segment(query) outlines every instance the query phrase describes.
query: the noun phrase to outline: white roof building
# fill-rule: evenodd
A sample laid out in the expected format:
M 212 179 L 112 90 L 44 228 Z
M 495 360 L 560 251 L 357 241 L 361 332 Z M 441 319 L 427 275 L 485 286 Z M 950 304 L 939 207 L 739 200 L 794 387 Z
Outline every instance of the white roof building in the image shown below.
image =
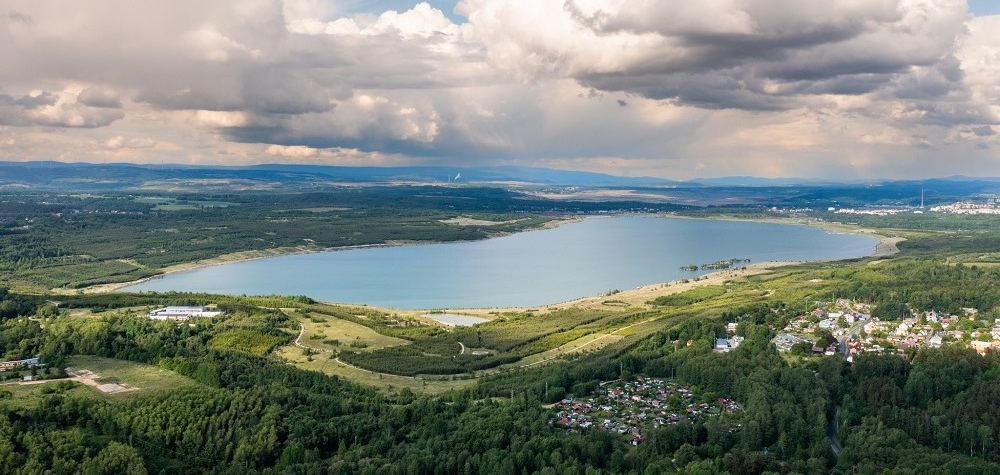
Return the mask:
M 205 307 L 187 306 L 170 306 L 154 310 L 149 313 L 148 317 L 155 320 L 179 320 L 177 321 L 187 320 L 193 317 L 198 317 L 211 318 L 222 314 L 224 312 L 216 311 L 208 311 Z

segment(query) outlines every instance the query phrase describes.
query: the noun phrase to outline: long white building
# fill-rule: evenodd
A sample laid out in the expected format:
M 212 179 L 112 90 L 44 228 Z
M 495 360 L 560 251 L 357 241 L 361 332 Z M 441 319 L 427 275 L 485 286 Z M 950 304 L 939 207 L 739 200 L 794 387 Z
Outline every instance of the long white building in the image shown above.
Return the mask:
M 185 321 L 193 317 L 198 317 L 211 318 L 222 314 L 224 312 L 216 311 L 207 311 L 206 307 L 190 306 L 170 306 L 154 310 L 149 313 L 148 317 L 155 320 L 166 320 Z

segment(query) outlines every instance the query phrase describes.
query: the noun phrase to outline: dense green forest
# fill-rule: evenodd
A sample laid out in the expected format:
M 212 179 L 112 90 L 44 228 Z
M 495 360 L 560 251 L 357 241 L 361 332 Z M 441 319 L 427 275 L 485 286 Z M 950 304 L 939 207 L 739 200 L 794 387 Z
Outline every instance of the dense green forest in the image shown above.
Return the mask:
M 92 284 L 126 281 L 160 272 L 165 266 L 237 252 L 413 241 L 475 239 L 537 227 L 556 216 L 601 211 L 676 211 L 698 216 L 775 217 L 765 206 L 692 208 L 640 203 L 551 202 L 500 189 L 390 186 L 305 193 L 185 195 L 86 194 L 17 192 L 0 196 L 0 355 L 3 361 L 39 356 L 45 366 L 0 372 L 0 474 L 159 473 L 583 474 L 606 473 L 658 474 L 1000 473 L 1000 411 L 1000 356 L 958 346 L 863 354 L 848 363 L 842 355 L 809 357 L 779 353 L 770 340 L 792 319 L 814 310 L 817 303 L 842 299 L 868 304 L 879 318 L 892 319 L 923 311 L 953 312 L 972 306 L 985 318 L 1000 318 L 1000 271 L 995 222 L 987 218 L 924 216 L 858 218 L 855 223 L 906 239 L 895 257 L 797 265 L 631 303 L 612 295 L 595 306 L 496 312 L 488 323 L 449 330 L 390 310 L 322 304 L 304 296 L 219 296 L 195 294 L 49 293 L 47 289 L 83 289 Z M 601 428 L 571 429 L 555 424 L 551 402 L 593 394 L 609 381 L 637 382 L 640 377 L 664 378 L 711 399 L 732 398 L 742 410 L 717 417 L 679 417 L 671 423 L 643 426 L 643 440 Z M 360 328 L 393 342 L 373 348 L 316 335 L 325 352 L 295 346 L 305 329 L 335 324 Z M 214 304 L 224 315 L 187 322 L 154 321 L 145 313 L 158 306 Z M 340 360 L 372 378 L 362 381 L 311 370 L 286 358 L 290 351 L 315 362 Z M 728 323 L 736 323 L 743 343 L 728 354 L 712 351 Z M 94 382 L 66 373 L 82 369 L 102 373 Z M 406 378 L 413 385 L 369 384 L 383 379 Z M 601 341 L 580 351 L 569 345 Z M 123 390 L 104 393 L 97 384 Z M 816 211 L 809 219 L 831 219 Z
M 803 291 L 792 289 L 752 300 L 743 290 L 824 275 L 828 281 L 812 297 L 857 299 L 877 305 L 897 300 L 926 305 L 993 305 L 1000 289 L 1000 270 L 949 265 L 930 259 L 904 258 L 881 264 L 810 265 L 736 283 L 724 294 L 699 294 L 699 301 L 659 302 L 640 316 L 618 309 L 613 322 L 597 311 L 569 310 L 507 315 L 505 320 L 479 330 L 484 347 L 507 348 L 514 356 L 526 344 L 517 327 L 533 320 L 555 330 L 573 320 L 583 325 L 617 325 L 652 318 L 655 324 L 599 351 L 571 355 L 548 364 L 484 374 L 474 386 L 435 395 L 404 390 L 377 391 L 334 376 L 298 369 L 269 356 L 269 347 L 249 350 L 248 340 L 286 344 L 295 336 L 295 313 L 267 308 L 317 309 L 308 298 L 215 298 L 224 317 L 184 324 L 148 320 L 139 309 L 157 305 L 193 303 L 209 296 L 87 295 L 67 297 L 68 307 L 122 308 L 77 317 L 43 299 L 4 291 L 0 341 L 5 358 L 39 354 L 50 366 L 35 371 L 38 377 L 56 378 L 74 355 L 96 355 L 163 368 L 189 379 L 190 384 L 124 395 L 104 395 L 75 383 L 51 382 L 33 386 L 7 385 L 0 388 L 0 454 L 6 473 L 586 473 L 918 473 L 997 473 L 1000 456 L 994 445 L 1000 426 L 994 403 L 1000 383 L 1000 358 L 956 347 L 923 350 L 911 355 L 863 355 L 850 365 L 842 357 L 800 358 L 781 356 L 769 342 L 777 327 L 809 306 L 784 301 Z M 745 408 L 731 419 L 684 420 L 652 430 L 641 444 L 632 446 L 624 435 L 597 429 L 570 431 L 551 424 L 552 413 L 544 404 L 570 394 L 585 395 L 606 381 L 640 375 L 670 378 L 714 397 L 731 396 Z M 712 352 L 712 342 L 730 320 L 738 323 L 745 343 L 731 353 Z M 480 337 L 475 327 L 451 333 L 423 326 L 424 337 L 446 336 L 446 342 Z M 843 451 L 836 456 L 827 437 L 828 423 L 835 418 Z

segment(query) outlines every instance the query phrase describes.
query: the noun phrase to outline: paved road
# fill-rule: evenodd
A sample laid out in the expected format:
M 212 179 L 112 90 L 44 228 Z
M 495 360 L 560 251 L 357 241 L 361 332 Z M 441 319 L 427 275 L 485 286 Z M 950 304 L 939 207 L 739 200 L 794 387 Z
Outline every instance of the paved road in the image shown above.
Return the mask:
M 833 416 L 827 426 L 827 436 L 832 450 L 838 458 L 842 451 L 841 447 L 836 439 L 836 435 L 838 428 L 838 420 L 839 408 L 835 405 L 833 408 Z
M 847 334 L 839 338 L 838 340 L 840 348 L 840 352 L 845 355 L 849 354 L 848 353 L 848 345 L 850 341 L 855 338 L 858 333 L 862 328 L 864 322 L 858 322 L 855 323 Z
M 829 419 L 826 430 L 826 434 L 832 450 L 836 456 L 840 456 L 842 449 L 839 443 L 836 439 L 836 434 L 839 428 L 838 424 L 839 407 L 835 405 L 832 408 L 832 417 L 828 413 L 828 419 Z M 814 372 L 814 376 L 817 381 L 821 381 L 821 374 L 818 372 Z

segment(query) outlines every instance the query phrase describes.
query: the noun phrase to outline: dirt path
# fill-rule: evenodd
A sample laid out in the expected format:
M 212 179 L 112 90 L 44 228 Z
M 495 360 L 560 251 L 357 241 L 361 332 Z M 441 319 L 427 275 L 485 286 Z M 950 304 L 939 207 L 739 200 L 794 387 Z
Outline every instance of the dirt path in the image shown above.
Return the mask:
M 70 376 L 67 380 L 75 381 L 94 388 L 104 393 L 110 394 L 140 390 L 140 388 L 126 384 L 112 383 L 100 383 L 98 380 L 102 377 L 89 370 L 83 369 L 79 370 L 66 370 Z

